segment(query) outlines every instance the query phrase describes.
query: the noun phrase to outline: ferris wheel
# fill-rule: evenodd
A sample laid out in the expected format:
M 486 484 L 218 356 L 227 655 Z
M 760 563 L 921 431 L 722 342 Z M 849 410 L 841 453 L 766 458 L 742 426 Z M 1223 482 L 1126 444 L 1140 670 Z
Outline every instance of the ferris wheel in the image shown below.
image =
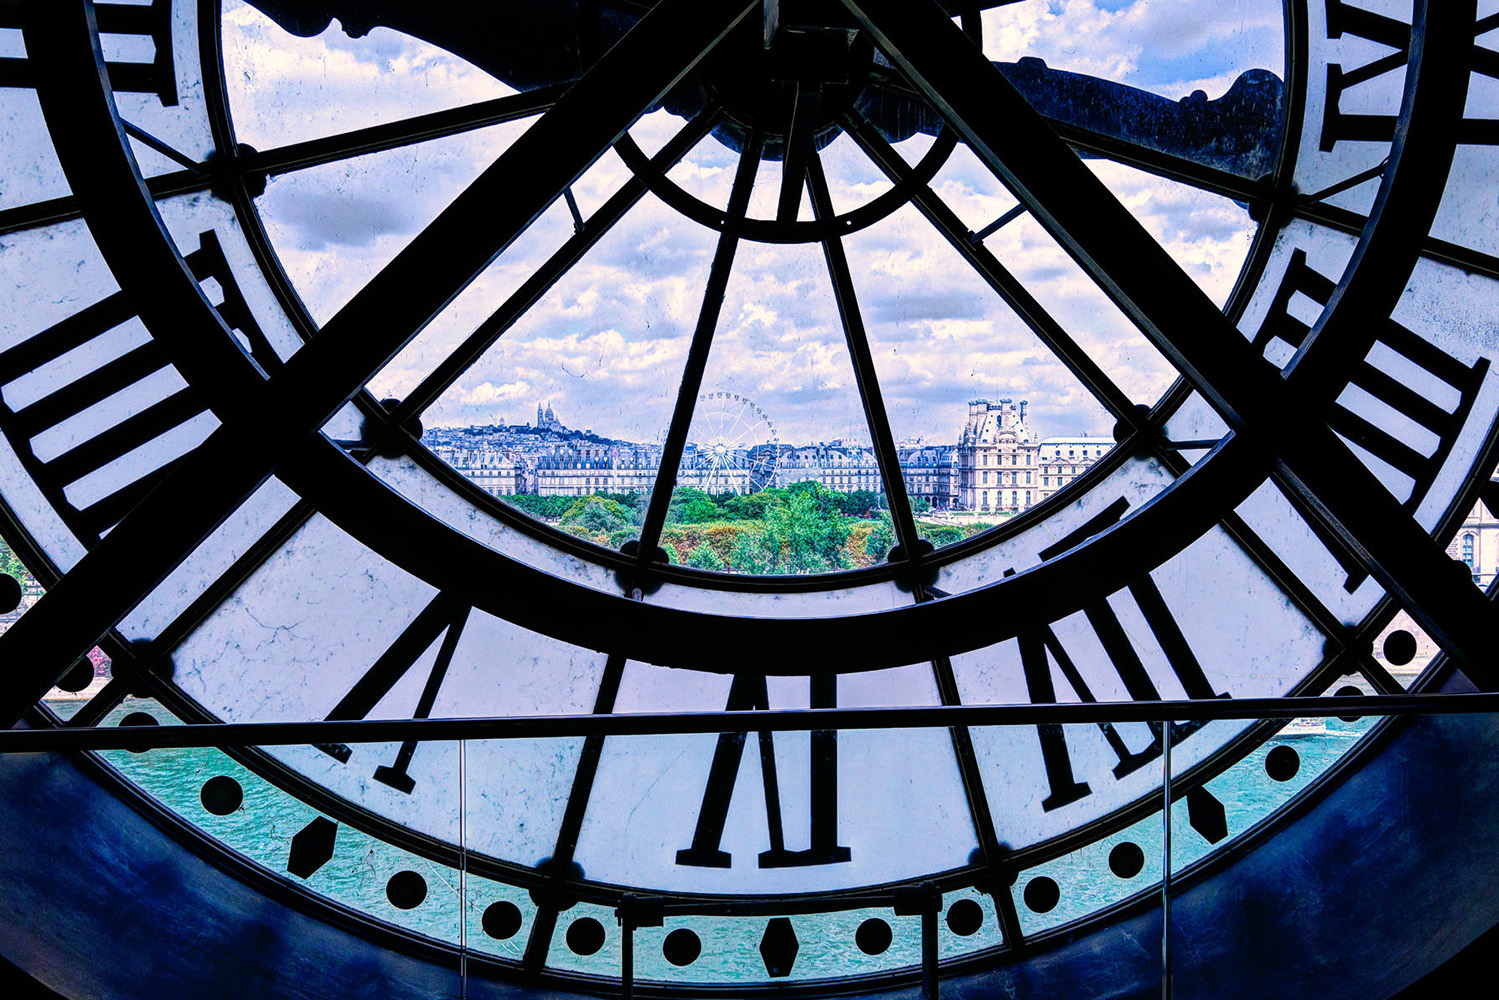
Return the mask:
M 781 447 L 774 423 L 761 407 L 744 395 L 720 390 L 699 395 L 688 434 L 688 452 L 678 482 L 711 494 L 743 494 L 757 492 L 775 484 L 776 461 Z

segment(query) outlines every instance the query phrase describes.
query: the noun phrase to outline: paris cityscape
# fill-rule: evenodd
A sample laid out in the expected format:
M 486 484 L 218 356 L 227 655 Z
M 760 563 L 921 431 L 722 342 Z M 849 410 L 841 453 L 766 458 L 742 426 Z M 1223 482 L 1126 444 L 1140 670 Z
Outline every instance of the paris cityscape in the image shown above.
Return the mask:
M 894 541 L 877 455 L 868 444 L 841 439 L 800 443 L 776 441 L 773 425 L 750 399 L 727 392 L 704 394 L 685 449 L 661 543 L 671 560 L 700 568 L 752 573 L 808 573 L 866 566 L 883 560 Z M 488 494 L 578 536 L 614 548 L 635 537 L 661 461 L 662 445 L 613 439 L 567 425 L 551 403 L 538 403 L 534 422 L 431 429 L 426 438 L 434 453 Z M 1105 436 L 1040 437 L 1027 418 L 1027 400 L 970 400 L 961 430 L 953 442 L 908 441 L 897 444 L 900 470 L 922 537 L 939 546 L 959 541 L 1038 504 L 1067 485 L 1109 451 L 1114 442 Z

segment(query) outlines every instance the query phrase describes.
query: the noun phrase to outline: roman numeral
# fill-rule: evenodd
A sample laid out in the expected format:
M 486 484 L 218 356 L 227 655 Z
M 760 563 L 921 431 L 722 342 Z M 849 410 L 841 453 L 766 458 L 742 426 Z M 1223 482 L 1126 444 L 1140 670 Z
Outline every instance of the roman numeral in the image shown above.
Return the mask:
M 1311 325 L 1292 314 L 1291 308 L 1295 295 L 1303 295 L 1316 304 L 1319 310 L 1326 305 L 1337 284 L 1307 264 L 1305 250 L 1298 248 L 1293 251 L 1288 265 L 1270 305 L 1267 315 L 1251 344 L 1263 354 L 1269 350 L 1273 342 L 1278 340 L 1289 346 L 1293 352 L 1301 347 L 1306 337 L 1310 333 Z
M 1194 700 L 1227 697 L 1225 693 L 1215 692 L 1154 582 L 1146 575 L 1128 584 L 1128 590 L 1186 695 Z M 1057 701 L 1051 669 L 1053 661 L 1077 697 L 1084 702 L 1097 701 L 1083 674 L 1049 624 L 1020 633 L 1017 638 L 1028 694 L 1033 703 L 1049 703 Z M 1161 695 L 1146 668 L 1140 654 L 1106 598 L 1098 598 L 1081 609 L 1131 699 L 1138 701 L 1161 700 Z M 1041 805 L 1048 812 L 1091 795 L 1089 783 L 1077 780 L 1062 725 L 1045 722 L 1036 726 L 1050 792 Z M 1117 761 L 1112 774 L 1120 779 L 1161 756 L 1162 723 L 1148 723 L 1153 739 L 1140 750 L 1131 749 L 1120 732 L 1109 723 L 1098 726 Z M 1129 505 L 1122 497 L 1079 528 L 1040 553 L 1044 560 L 1076 545 L 1118 521 Z M 1174 743 L 1200 729 L 1202 722 L 1172 723 L 1172 739 Z
M 111 87 L 118 92 L 150 93 L 156 95 L 163 106 L 175 106 L 178 102 L 171 34 L 171 0 L 154 0 L 148 5 L 100 2 L 93 5 L 100 35 L 124 35 L 150 40 L 154 54 L 149 62 L 109 61 L 106 65 Z M 0 58 L 0 87 L 35 88 L 35 78 L 27 58 Z M 0 0 L 0 29 L 24 29 L 25 20 L 19 0 Z
M 770 848 L 758 855 L 759 868 L 801 867 L 850 861 L 850 849 L 837 844 L 837 732 L 816 730 L 810 734 L 810 846 L 804 850 L 787 850 L 785 844 L 773 735 L 766 731 L 758 735 Z M 719 848 L 743 755 L 747 733 L 722 733 L 718 739 L 691 846 L 676 852 L 677 865 L 730 868 L 733 856 Z M 769 706 L 765 676 L 742 674 L 734 676 L 725 710 L 767 710 Z M 811 706 L 817 708 L 836 706 L 836 677 L 811 677 Z
M 1324 417 L 1332 428 L 1413 481 L 1405 506 L 1413 511 L 1429 491 L 1462 430 L 1489 366 L 1486 358 L 1466 365 L 1392 319 L 1378 324 L 1373 346 L 1364 358 L 1351 366 L 1344 388 L 1353 386 L 1434 436 L 1436 444 L 1412 443 L 1335 400 Z M 1304 251 L 1296 249 L 1253 343 L 1264 354 L 1276 339 L 1299 350 L 1311 326 L 1292 315 L 1289 308 L 1295 295 L 1303 294 L 1322 307 L 1329 301 L 1336 283 L 1307 264 Z M 1450 410 L 1432 400 L 1455 397 Z
M 1413 481 L 1405 506 L 1413 511 L 1431 488 L 1462 429 L 1489 367 L 1486 358 L 1467 366 L 1393 320 L 1387 320 L 1379 325 L 1375 351 L 1355 365 L 1348 381 L 1385 406 L 1430 432 L 1436 439 L 1436 444 L 1423 446 L 1411 443 L 1336 402 L 1326 417 L 1331 427 Z M 1457 403 L 1450 411 L 1432 401 L 1441 386 L 1457 393 Z M 1380 346 L 1404 362 L 1387 371 L 1388 360 Z M 1414 387 L 1409 373 L 1417 368 L 1423 374 Z
M 406 674 L 420 657 L 441 637 L 441 642 L 412 717 L 427 718 L 432 710 L 471 609 L 469 605 L 441 593 L 429 603 L 330 712 L 327 720 L 352 720 L 365 718 Z M 407 772 L 418 744 L 415 740 L 402 743 L 392 765 L 379 765 L 372 774 L 376 780 L 407 794 L 412 792 L 415 782 Z M 345 763 L 351 755 L 349 748 L 341 744 L 319 744 L 318 748 Z
M 1329 426 L 1412 481 L 1404 506 L 1413 512 L 1427 495 L 1464 426 L 1490 364 L 1485 358 L 1467 366 L 1392 319 L 1379 323 L 1373 345 L 1364 358 L 1350 366 L 1348 378 L 1323 414 Z M 1291 354 L 1301 347 L 1312 325 L 1292 315 L 1292 304 L 1300 294 L 1322 309 L 1330 299 L 1337 283 L 1307 264 L 1304 250 L 1295 249 L 1266 315 L 1251 343 L 1267 357 L 1277 353 L 1276 341 L 1288 346 Z M 1379 404 L 1428 432 L 1435 443 L 1425 438 L 1405 440 L 1342 403 L 1347 386 L 1356 386 Z M 1307 516 L 1307 523 L 1348 574 L 1344 589 L 1353 592 L 1368 577 L 1361 564 L 1316 518 Z M 1448 410 L 1432 400 L 1445 397 L 1457 400 Z
M 146 496 L 212 428 L 163 438 L 205 414 L 208 408 L 201 393 L 175 379 L 155 377 L 172 369 L 166 353 L 153 339 L 131 346 L 131 336 L 105 336 L 137 316 L 136 309 L 125 294 L 118 292 L 0 353 L 0 429 L 65 523 L 84 540 L 95 540 Z M 211 299 L 222 295 L 219 313 L 265 364 L 280 364 L 243 302 L 216 236 L 210 231 L 200 235 L 200 247 L 184 259 Z M 81 424 L 64 425 L 114 396 L 118 412 L 105 422 L 89 417 L 87 423 L 104 427 L 89 435 Z M 152 449 L 129 462 L 114 463 L 153 441 Z M 39 397 L 32 390 L 41 378 L 47 383 Z M 32 374 L 49 367 L 51 378 Z M 66 450 L 53 454 L 60 441 Z
M 1330 63 L 1327 68 L 1327 93 L 1319 145 L 1322 152 L 1332 151 L 1338 141 L 1366 141 L 1393 142 L 1396 114 L 1345 113 L 1341 109 L 1344 92 L 1402 69 L 1409 60 L 1411 25 L 1401 20 L 1365 10 L 1344 0 L 1326 0 L 1328 38 L 1337 40 L 1348 33 L 1387 47 L 1394 51 L 1347 72 L 1340 64 Z M 1465 119 L 1459 130 L 1459 142 L 1472 144 L 1499 145 L 1499 119 Z M 1474 72 L 1499 79 L 1499 54 L 1475 43 L 1470 54 L 1470 64 Z M 1499 19 L 1491 15 L 1481 19 L 1476 26 L 1475 38 L 1494 28 Z

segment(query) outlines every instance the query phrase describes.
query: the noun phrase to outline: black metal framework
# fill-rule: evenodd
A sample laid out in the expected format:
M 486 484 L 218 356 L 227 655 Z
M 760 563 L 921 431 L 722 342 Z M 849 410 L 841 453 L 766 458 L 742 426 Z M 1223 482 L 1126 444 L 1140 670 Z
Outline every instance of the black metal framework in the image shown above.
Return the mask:
M 1439 547 L 1462 513 L 1453 503 L 1434 541 L 1308 411 L 1328 408 L 1379 334 L 1420 255 L 1499 275 L 1491 261 L 1428 237 L 1461 122 L 1469 62 L 1448 57 L 1473 40 L 1472 3 L 1418 5 L 1404 111 L 1375 211 L 1364 221 L 1290 191 L 1285 148 L 1279 177 L 1253 184 L 1135 150 L 1136 163 L 1266 206 L 1258 263 L 1278 223 L 1299 216 L 1363 234 L 1358 253 L 1281 380 L 1067 151 L 1067 144 L 1128 159 L 1130 150 L 1044 122 L 983 61 L 936 5 L 846 0 L 851 15 L 950 124 L 937 149 L 965 141 L 1185 373 L 1185 385 L 1145 414 L 964 228 L 927 186 L 935 166 L 906 167 L 869 123 L 850 113 L 843 126 L 944 236 L 1121 422 L 1120 436 L 1161 457 L 1180 478 L 1158 501 L 1026 572 L 962 595 L 931 591 L 930 572 L 1023 527 L 936 555 L 919 546 L 839 237 L 861 222 L 835 223 L 816 151 L 801 151 L 816 219 L 795 236 L 821 241 L 892 508 L 899 549 L 888 569 L 808 581 L 731 582 L 659 566 L 654 557 L 670 491 L 657 490 L 637 551 L 620 557 L 577 548 L 622 573 L 624 597 L 575 587 L 476 545 L 371 480 L 358 466 L 391 440 L 433 467 L 404 429 L 650 189 L 667 199 L 664 173 L 717 123 L 720 108 L 706 109 L 648 161 L 623 132 L 755 5 L 666 2 L 576 84 L 264 153 L 238 148 L 220 106 L 218 163 L 142 183 L 120 145 L 122 125 L 97 77 L 102 57 L 86 7 L 29 3 L 25 25 L 41 97 L 76 198 L 0 215 L 0 233 L 82 215 L 154 336 L 191 384 L 219 388 L 211 406 L 222 431 L 98 526 L 112 529 L 0 643 L 0 654 L 27 666 L 0 697 L 0 715 L 13 724 L 91 646 L 274 470 L 304 501 L 147 650 L 114 649 L 136 668 L 64 729 L 0 732 L 0 751 L 580 735 L 589 738 L 550 872 L 504 874 L 603 901 L 619 889 L 572 881 L 565 872 L 604 736 L 631 733 L 815 730 L 916 725 L 950 727 L 976 822 L 989 815 L 964 727 L 995 724 L 1494 711 L 1493 696 L 1400 695 L 1363 650 L 1398 606 L 1405 606 L 1477 683 L 1491 688 L 1492 605 L 1449 571 Z M 133 731 L 91 729 L 134 683 L 170 690 L 151 668 L 314 511 L 439 587 L 458 614 L 474 607 L 612 655 L 591 719 L 425 720 Z M 1319 690 L 1351 664 L 1386 694 L 1329 705 L 1324 698 L 999 707 L 957 705 L 948 656 L 1007 638 L 1115 592 L 1216 525 L 1269 476 L 1294 497 L 1346 559 L 1393 595 L 1355 629 L 1346 629 L 1306 591 L 1291 594 L 1334 642 L 1306 691 Z M 196 290 L 202 275 L 163 235 L 152 199 L 227 183 L 242 218 L 252 216 L 255 178 L 549 110 L 530 133 L 326 327 L 317 329 L 297 306 L 308 343 L 282 366 L 234 347 L 228 318 Z M 704 665 L 679 637 L 745 626 L 749 619 L 677 610 L 641 600 L 662 579 L 714 588 L 825 588 L 893 576 L 913 593 L 913 605 L 889 612 L 822 620 L 755 620 L 782 649 L 833 643 L 852 652 L 832 673 L 932 661 L 945 704 L 925 709 L 623 717 L 610 715 L 625 656 L 733 673 L 815 674 L 809 659 L 790 658 L 770 671 L 747 651 Z M 358 402 L 376 429 L 353 457 L 316 435 L 316 429 L 613 142 L 636 176 L 410 396 L 388 412 L 365 395 Z M 750 136 L 727 214 L 706 220 L 722 232 L 660 472 L 670 477 L 679 461 L 737 240 L 767 237 L 742 220 L 761 140 Z M 1192 467 L 1157 433 L 1190 387 L 1212 402 L 1233 433 Z M 775 912 L 897 899 L 895 888 L 796 901 L 670 901 L 671 912 Z M 1001 858 L 990 830 L 980 863 L 939 877 L 940 886 L 1001 884 L 1025 859 Z M 1235 538 L 1278 582 L 1295 580 L 1241 523 Z M 1264 734 L 1258 731 L 1172 784 L 1188 790 Z M 240 456 L 244 468 L 202 492 L 217 447 Z M 1494 467 L 1492 440 L 1461 494 L 1470 502 Z M 534 934 L 523 969 L 541 969 L 552 929 Z M 1013 914 L 1000 914 L 1011 954 L 1025 950 Z M 462 221 L 470 213 L 495 221 L 481 237 Z M 1114 827 L 1148 807 L 1139 803 L 1100 826 Z

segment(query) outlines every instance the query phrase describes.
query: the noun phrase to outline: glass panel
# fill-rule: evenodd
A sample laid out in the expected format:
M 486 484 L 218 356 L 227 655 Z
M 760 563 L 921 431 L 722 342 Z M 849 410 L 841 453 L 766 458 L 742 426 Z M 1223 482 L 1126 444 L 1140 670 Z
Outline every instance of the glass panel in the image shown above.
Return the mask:
M 1338 620 L 1350 625 L 1363 619 L 1383 594 L 1383 590 L 1350 560 L 1346 564 L 1337 558 L 1302 514 L 1294 508 L 1279 487 L 1267 481 L 1235 510 L 1245 523 Z
M 1011 890 L 1022 930 L 1028 937 L 1088 916 L 1101 909 L 1141 895 L 1159 891 L 1163 863 L 1161 818 L 1158 810 L 1132 825 L 1090 842 L 1073 851 L 1023 871 Z
M 158 66 L 152 78 L 156 93 L 119 89 L 123 85 L 118 72 L 112 73 L 115 105 L 120 116 L 193 162 L 203 162 L 214 148 L 203 88 L 198 83 L 205 75 L 199 59 L 199 5 L 188 3 L 170 3 L 170 37 L 101 33 L 101 43 L 106 60 Z M 152 152 L 141 164 L 146 174 L 183 169 L 183 164 Z M 166 64 L 162 65 L 163 49 L 171 49 Z M 132 147 L 140 149 L 138 141 L 132 139 Z
M 1466 144 L 1458 144 L 1441 205 L 1431 230 L 1433 236 L 1491 255 L 1499 255 L 1499 223 L 1491 193 L 1499 167 L 1499 152 L 1494 144 Z M 1470 77 L 1468 98 L 1464 118 L 1469 121 L 1499 119 L 1499 80 L 1475 71 Z M 1499 48 L 1499 29 L 1492 28 L 1477 38 L 1477 45 L 1491 52 Z M 1491 15 L 1496 9 L 1492 3 L 1479 3 L 1480 16 Z
M 1420 447 L 1412 434 L 1400 433 L 1399 438 L 1416 446 L 1422 455 L 1434 459 L 1446 452 L 1438 470 L 1416 476 L 1414 491 L 1420 498 L 1415 518 L 1430 531 L 1449 510 L 1480 457 L 1499 410 L 1499 379 L 1493 371 L 1499 357 L 1489 318 L 1499 312 L 1499 288 L 1490 278 L 1421 259 L 1392 315 L 1393 324 L 1381 334 L 1367 361 L 1437 404 L 1442 412 L 1440 420 L 1420 419 L 1421 428 L 1438 440 L 1434 447 Z M 1395 427 L 1395 417 L 1409 421 L 1414 413 L 1408 407 L 1391 405 L 1381 393 L 1379 426 Z
M 734 735 L 607 738 L 575 855 L 589 878 L 672 891 L 765 892 L 812 891 L 895 880 L 965 866 L 976 843 L 948 733 L 930 730 L 896 733 Z M 614 711 L 719 711 L 729 704 L 803 709 L 811 704 L 807 680 L 772 678 L 714 676 L 627 664 Z M 937 703 L 930 667 L 919 666 L 838 679 L 835 700 L 840 705 Z
M 241 348 L 252 355 L 264 370 L 270 368 L 259 345 L 250 339 L 250 332 L 258 334 L 276 359 L 286 360 L 304 343 L 260 268 L 231 205 L 215 197 L 192 194 L 156 201 L 156 207 L 180 254 L 190 256 L 208 246 L 215 246 L 226 266 L 214 269 L 213 276 L 203 283 L 205 293 L 214 306 L 230 305 L 224 312 L 232 314 L 241 301 L 251 317 L 248 323 L 235 329 Z
M 1084 493 L 1073 483 L 1101 457 L 1112 452 L 1112 438 L 1049 438 L 1039 442 L 1034 453 L 1042 482 L 1041 489 L 1047 497 L 1060 495 L 1059 504 L 1064 504 L 1046 519 L 1012 537 L 940 568 L 936 586 L 948 593 L 959 593 L 1001 579 L 1011 570 L 1018 571 L 1039 564 L 1057 543 L 1095 518 L 1103 516 L 1114 505 L 1124 500 L 1124 510 L 1135 511 L 1173 481 L 1171 476 L 1157 461 L 1128 458 Z M 950 519 L 968 532 L 972 526 L 960 516 Z M 981 511 L 972 516 L 981 524 L 985 516 Z M 978 488 L 982 495 L 982 479 Z
M 767 979 L 797 981 L 863 975 L 920 965 L 920 919 L 894 916 L 889 909 L 862 909 L 774 918 L 694 916 L 668 918 L 663 927 L 636 930 L 636 974 L 639 979 L 678 983 L 737 984 Z M 890 939 L 877 954 L 868 954 L 860 946 L 883 942 L 877 924 L 889 929 Z M 702 948 L 698 957 L 683 966 L 675 964 L 690 954 L 690 943 L 694 938 Z M 795 940 L 795 952 L 788 944 Z
M 621 936 L 614 908 L 585 902 L 575 904 L 559 915 L 547 955 L 547 967 L 557 969 L 617 979 L 620 973 Z
M 1411 689 L 1443 651 L 1405 611 L 1401 609 L 1374 640 L 1373 649 L 1376 664 L 1383 669 L 1402 687 Z M 1494 534 L 1491 527 L 1485 534 L 1484 540 L 1491 544 Z M 1364 690 L 1361 678 L 1358 689 Z M 1476 509 L 1483 509 L 1481 503 Z
M 919 516 L 933 510 L 954 512 L 923 519 L 922 534 L 940 545 L 956 541 L 1040 504 L 1063 486 L 1063 471 L 1046 460 L 1064 441 L 1077 461 L 1066 463 L 1066 482 L 1108 452 L 1114 417 L 913 207 L 907 207 L 846 241 L 856 283 L 871 290 L 863 302 L 871 350 L 913 505 Z
M 343 718 L 391 718 L 584 713 L 591 712 L 605 657 L 550 640 L 442 597 L 365 549 L 320 517 L 314 517 L 249 578 L 240 598 L 224 604 L 173 651 L 174 682 L 213 716 L 231 721 Z M 458 833 L 456 747 L 451 744 L 372 745 L 275 748 L 271 755 L 347 800 L 422 833 L 456 844 Z M 468 771 L 485 780 L 485 792 L 470 801 L 470 810 L 483 826 L 469 834 L 472 852 L 530 865 L 550 853 L 581 740 L 546 744 L 473 744 L 468 751 Z M 307 672 L 299 683 L 286 683 L 289 664 Z M 491 822 L 494 810 L 503 810 L 505 819 Z M 496 671 L 497 655 L 507 667 Z
M 617 595 L 620 589 L 613 570 L 581 559 L 557 548 L 551 543 L 514 529 L 482 511 L 476 511 L 467 498 L 456 493 L 432 474 L 409 458 L 389 460 L 376 458 L 370 461 L 367 466 L 374 475 L 443 522 L 485 546 L 512 558 L 566 577 L 570 582 Z M 460 472 L 482 486 L 488 482 L 482 474 L 489 471 L 500 473 L 505 470 L 480 464 L 478 468 L 458 468 Z M 461 449 L 447 450 L 443 450 L 438 457 L 453 455 L 455 461 L 462 461 L 465 452 Z M 505 481 L 499 474 L 495 481 Z M 566 500 L 569 507 L 576 501 Z
M 526 127 L 526 121 L 503 123 L 467 133 L 428 140 L 419 145 L 381 151 L 272 177 L 256 203 L 268 234 L 292 282 L 317 321 L 326 322 L 481 173 Z
M 1122 164 L 1101 160 L 1090 160 L 1088 165 L 1119 200 L 1217 306 L 1224 308 L 1246 261 L 1258 225 L 1250 218 L 1247 207 L 1226 198 Z
M 223 14 L 224 60 L 239 140 L 263 150 L 504 96 L 515 90 L 463 59 L 429 43 L 385 27 L 374 27 L 357 39 L 336 20 L 315 36 L 303 38 L 287 32 L 259 10 L 237 0 L 229 0 Z
M 1175 380 L 1178 373 L 1070 257 L 1031 217 L 1025 214 L 986 239 L 985 244 L 1017 276 L 1062 327 L 1072 333 L 1081 348 L 1113 379 L 1126 396 L 1141 403 L 1158 399 Z
M 882 562 L 890 543 L 867 544 L 872 533 L 880 533 L 883 487 L 822 250 L 815 244 L 776 246 L 745 242 L 739 246 L 709 356 L 677 480 L 678 486 L 710 495 L 679 493 L 661 540 L 673 561 L 734 573 L 788 575 L 834 571 Z M 755 188 L 770 184 L 763 167 Z
M 1295 719 L 1280 725 L 1273 737 L 1226 771 L 1172 800 L 1172 870 L 1175 875 L 1233 840 L 1288 802 L 1338 762 L 1373 724 L 1373 719 Z
M 466 947 L 472 951 L 518 963 L 523 956 L 527 941 L 532 931 L 536 908 L 528 892 L 518 887 L 478 876 L 469 871 L 464 874 L 464 901 L 466 915 Z
M 1137 661 L 1149 677 L 1149 686 L 1163 699 L 1272 696 L 1286 692 L 1323 658 L 1323 635 L 1221 529 L 1215 529 L 1129 588 L 1046 627 L 1027 630 L 1020 639 L 953 658 L 953 666 L 963 704 L 1133 700 L 1151 697 L 1132 669 Z M 1067 725 L 1059 732 L 1030 726 L 976 731 L 974 741 L 999 839 L 1017 849 L 1038 843 L 1148 795 L 1159 782 L 1160 739 L 1146 723 L 1124 723 L 1111 727 Z M 1173 758 L 1184 767 L 1203 760 L 1244 730 L 1244 723 L 1218 720 L 1180 734 Z
M 1368 22 L 1341 25 L 1336 37 L 1330 37 L 1326 3 L 1305 4 L 1308 26 L 1307 98 L 1295 172 L 1296 188 L 1312 197 L 1379 166 L 1390 151 L 1394 117 L 1400 110 L 1406 74 L 1405 60 L 1391 46 L 1358 34 Z M 1326 199 L 1331 204 L 1367 215 L 1379 186 L 1376 177 Z M 1412 7 L 1407 0 L 1378 4 L 1380 13 L 1409 25 Z M 1361 78 L 1367 71 L 1368 77 L 1348 86 L 1345 77 Z
M 0 209 L 7 209 L 68 195 L 69 188 L 49 137 L 35 91 L 26 88 L 0 87 L 0 176 L 6 180 L 0 187 Z M 0 39 L 10 35 L 19 44 L 20 32 L 0 28 Z

